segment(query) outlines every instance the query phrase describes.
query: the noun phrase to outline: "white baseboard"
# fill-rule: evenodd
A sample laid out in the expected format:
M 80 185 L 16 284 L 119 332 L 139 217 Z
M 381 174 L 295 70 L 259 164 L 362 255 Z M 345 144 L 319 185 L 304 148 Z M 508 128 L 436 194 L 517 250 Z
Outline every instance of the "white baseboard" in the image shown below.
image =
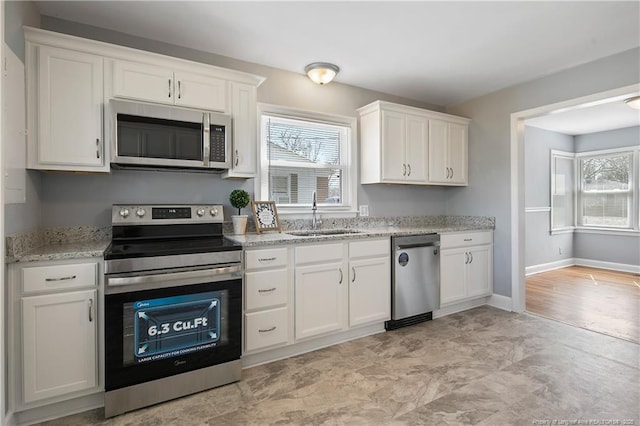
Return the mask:
M 574 264 L 580 266 L 584 266 L 605 269 L 631 273 L 640 274 L 640 265 L 634 265 L 618 263 L 600 261 L 584 259 L 577 258 L 572 260 L 574 260 Z
M 548 263 L 530 266 L 525 268 L 525 275 L 527 276 L 548 271 L 567 267 L 575 265 L 575 262 L 573 258 L 568 258 L 570 259 L 565 259 Z
M 487 305 L 500 309 L 511 312 L 513 306 L 511 297 L 503 296 L 504 295 L 493 294 L 489 298 Z
M 13 421 L 19 425 L 29 425 L 70 415 L 75 414 L 104 406 L 104 392 L 100 392 L 95 394 L 85 396 L 66 401 L 61 402 L 30 409 L 20 412 L 13 413 Z
M 482 297 L 472 300 L 464 301 L 457 303 L 451 304 L 434 311 L 432 315 L 433 319 L 443 317 L 452 314 L 468 310 L 477 307 L 482 306 L 487 304 L 489 297 Z

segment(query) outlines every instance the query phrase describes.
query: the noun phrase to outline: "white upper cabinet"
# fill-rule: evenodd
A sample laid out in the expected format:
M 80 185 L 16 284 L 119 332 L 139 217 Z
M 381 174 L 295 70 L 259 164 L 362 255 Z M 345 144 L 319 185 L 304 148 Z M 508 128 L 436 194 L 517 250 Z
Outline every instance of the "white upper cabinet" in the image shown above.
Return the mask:
M 233 129 L 233 152 L 226 153 L 232 158 L 233 166 L 223 177 L 254 178 L 257 171 L 257 120 L 256 89 L 265 78 L 246 73 L 129 48 L 33 28 L 25 27 L 26 50 L 27 120 L 27 166 L 32 169 L 101 172 L 110 172 L 110 140 L 105 143 L 104 138 L 110 136 L 111 118 L 109 102 L 112 97 L 219 112 L 232 115 Z
M 171 69 L 140 63 L 116 60 L 113 65 L 113 93 L 115 97 L 140 100 L 156 103 L 161 103 L 223 112 L 227 111 L 227 81 L 200 74 L 183 71 L 175 71 Z
M 468 143 L 467 130 L 467 125 L 457 123 L 453 123 L 440 120 L 429 119 L 429 181 L 433 183 L 452 185 L 468 185 L 467 171 L 468 167 L 467 162 Z
M 231 101 L 231 112 L 233 119 L 233 132 L 232 167 L 222 176 L 225 178 L 251 178 L 257 176 L 257 107 L 256 94 L 257 90 L 255 85 L 232 82 L 230 85 Z
M 103 137 L 102 114 L 103 88 L 103 58 L 96 55 L 48 46 L 37 46 L 28 51 L 27 55 L 31 62 L 31 66 L 27 68 L 28 99 L 38 106 L 29 110 L 28 118 L 31 129 L 37 130 L 28 134 L 29 150 L 29 168 L 55 170 L 108 171 L 108 161 L 105 161 L 106 152 Z
M 425 185 L 434 184 L 466 184 L 466 152 L 468 119 L 416 108 L 379 101 L 358 109 L 361 117 L 361 180 L 362 184 L 381 183 L 392 183 Z M 455 169 L 456 173 L 455 179 L 432 179 L 432 175 L 437 176 L 441 173 L 431 171 L 430 167 L 442 168 L 445 175 L 449 169 Z M 431 137 L 438 139 L 438 132 L 442 133 L 442 139 L 447 142 L 441 147 L 438 142 L 432 147 Z M 444 129 L 431 128 L 432 119 L 444 123 Z M 444 160 L 432 159 L 432 155 L 441 156 Z M 450 124 L 454 130 L 448 130 Z M 448 140 L 450 134 L 452 141 Z

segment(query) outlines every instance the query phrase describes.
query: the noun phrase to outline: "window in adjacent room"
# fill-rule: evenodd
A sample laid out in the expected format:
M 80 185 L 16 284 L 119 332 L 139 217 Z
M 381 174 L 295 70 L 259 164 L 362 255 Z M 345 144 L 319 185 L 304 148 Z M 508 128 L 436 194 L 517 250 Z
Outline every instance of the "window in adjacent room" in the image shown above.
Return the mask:
M 634 180 L 633 151 L 624 151 L 594 155 L 579 155 L 578 160 L 578 170 L 580 175 L 578 205 L 578 225 L 585 227 L 620 228 L 633 228 L 633 184 Z
M 551 154 L 551 227 L 552 231 L 569 231 L 574 229 L 574 224 L 575 176 L 574 168 L 575 154 L 553 150 Z
M 350 210 L 355 203 L 355 169 L 352 165 L 352 140 L 355 129 L 355 118 L 329 116 L 275 107 L 263 106 L 261 114 L 261 164 L 260 195 L 261 199 L 275 201 L 280 212 L 304 211 L 311 206 L 313 193 L 316 192 L 318 206 L 325 210 Z

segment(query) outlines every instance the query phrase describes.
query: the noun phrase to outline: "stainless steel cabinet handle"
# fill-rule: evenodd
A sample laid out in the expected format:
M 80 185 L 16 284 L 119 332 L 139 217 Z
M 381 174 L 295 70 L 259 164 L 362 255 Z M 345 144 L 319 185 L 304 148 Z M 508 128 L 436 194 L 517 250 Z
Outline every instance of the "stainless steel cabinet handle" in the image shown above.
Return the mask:
M 171 98 L 171 79 L 169 79 L 168 82 L 168 98 Z
M 339 284 L 342 284 L 343 280 L 343 272 L 341 268 L 339 268 L 340 277 L 339 282 Z
M 407 169 L 406 168 L 406 164 L 403 163 L 403 176 L 406 176 Z
M 98 137 L 96 140 L 96 155 L 99 160 L 100 157 L 100 140 Z
M 70 275 L 72 276 L 68 276 L 56 278 L 46 278 L 45 281 L 48 282 L 54 282 L 61 281 L 72 280 L 77 278 L 77 275 Z
M 455 169 L 451 168 L 451 179 L 453 179 L 454 175 L 454 170 Z
M 411 174 L 411 168 L 410 164 L 407 164 L 408 171 L 407 176 L 410 176 Z
M 275 291 L 276 289 L 274 286 L 273 288 L 265 289 L 258 289 L 258 292 L 261 293 L 266 293 Z
M 238 150 L 235 150 L 235 167 L 237 167 L 239 163 L 239 155 Z
M 178 81 L 178 99 L 181 99 L 181 81 Z
M 463 241 L 467 242 L 468 241 L 472 241 L 472 238 L 465 238 Z
M 472 263 L 473 261 L 473 254 L 471 253 L 469 253 L 470 257 L 470 262 L 468 263 Z
M 90 299 L 89 300 L 89 322 L 93 322 L 93 298 L 92 298 Z
M 354 267 L 352 267 L 352 280 L 350 281 L 355 282 L 356 278 L 356 271 Z
M 465 259 L 465 264 L 468 264 L 469 262 L 469 253 L 467 252 L 465 252 L 465 256 L 466 260 Z
M 275 326 L 270 327 L 272 328 L 264 329 L 258 329 L 259 333 L 263 333 L 270 332 L 276 330 L 277 327 Z

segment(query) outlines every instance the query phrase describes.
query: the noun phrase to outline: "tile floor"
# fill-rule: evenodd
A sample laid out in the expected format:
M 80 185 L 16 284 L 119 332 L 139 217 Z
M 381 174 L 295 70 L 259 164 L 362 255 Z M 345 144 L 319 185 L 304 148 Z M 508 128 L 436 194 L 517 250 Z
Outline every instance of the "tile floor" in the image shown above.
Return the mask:
M 101 409 L 91 411 L 44 423 L 48 425 L 250 425 L 282 424 L 309 425 L 386 425 L 479 424 L 483 425 L 598 424 L 640 425 L 640 345 L 527 314 L 515 314 L 488 307 L 482 307 L 425 323 L 352 341 L 284 360 L 244 370 L 243 381 L 105 420 Z

